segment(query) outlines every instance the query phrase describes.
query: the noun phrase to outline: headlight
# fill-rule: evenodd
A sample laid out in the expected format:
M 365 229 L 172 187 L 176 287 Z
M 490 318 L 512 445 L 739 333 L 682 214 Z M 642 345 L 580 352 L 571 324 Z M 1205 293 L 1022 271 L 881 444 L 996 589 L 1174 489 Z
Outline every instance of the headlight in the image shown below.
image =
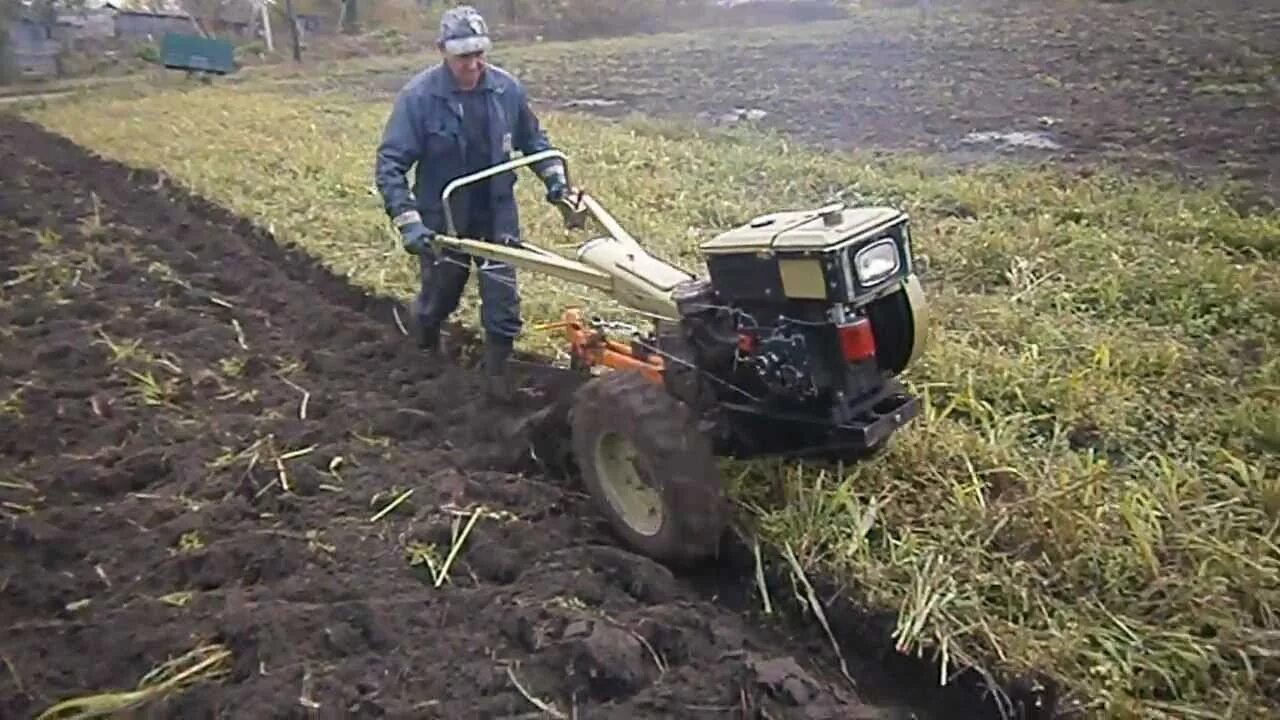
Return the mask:
M 864 286 L 871 286 L 894 274 L 899 269 L 900 261 L 898 247 L 894 240 L 890 238 L 885 238 L 863 248 L 855 255 L 854 262 L 855 271 L 860 284 Z

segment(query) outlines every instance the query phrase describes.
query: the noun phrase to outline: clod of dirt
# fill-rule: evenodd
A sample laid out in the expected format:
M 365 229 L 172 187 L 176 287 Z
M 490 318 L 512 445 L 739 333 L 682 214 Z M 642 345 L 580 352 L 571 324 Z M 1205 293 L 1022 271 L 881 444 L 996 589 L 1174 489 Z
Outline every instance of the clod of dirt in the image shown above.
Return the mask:
M 792 657 L 784 657 L 768 660 L 753 658 L 747 663 L 758 684 L 769 691 L 773 697 L 795 706 L 807 705 L 818 695 L 818 686 Z
M 650 682 L 657 672 L 657 667 L 637 636 L 602 622 L 577 621 L 567 626 L 564 638 L 571 646 L 569 666 L 576 675 L 585 680 L 587 689 L 594 698 L 604 701 L 630 696 Z
M 620 587 L 637 600 L 656 604 L 668 602 L 677 594 L 675 577 L 668 568 L 642 556 L 635 555 L 610 546 L 597 546 L 590 549 L 589 560 L 591 567 L 601 573 L 615 585 Z
M 825 686 L 817 681 L 790 656 L 767 659 L 752 655 L 746 662 L 747 670 L 751 673 L 757 686 L 775 700 L 787 706 L 802 708 L 807 720 L 887 720 L 894 716 L 880 709 L 863 704 L 849 694 L 838 688 Z
M 542 640 L 537 621 L 537 610 L 523 609 L 505 615 L 501 624 L 501 631 L 504 638 L 509 642 L 532 654 L 542 649 Z
M 172 469 L 171 462 L 163 448 L 148 448 L 121 461 L 104 477 L 99 482 L 98 492 L 109 494 L 117 494 L 142 491 L 167 477 Z M 90 488 L 74 488 L 83 491 Z
M 476 552 L 468 563 L 480 579 L 499 585 L 505 585 L 514 582 L 519 578 L 522 566 L 520 554 L 516 551 L 496 544 L 480 545 L 480 552 Z

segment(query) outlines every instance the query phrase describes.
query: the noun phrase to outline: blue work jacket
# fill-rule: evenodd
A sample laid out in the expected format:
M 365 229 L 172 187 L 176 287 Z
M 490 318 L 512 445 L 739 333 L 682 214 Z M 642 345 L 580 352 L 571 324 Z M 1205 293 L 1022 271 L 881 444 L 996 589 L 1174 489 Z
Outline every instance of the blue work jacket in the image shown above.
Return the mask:
M 389 218 L 416 209 L 429 229 L 446 233 L 441 194 L 448 183 L 464 174 L 465 140 L 460 92 L 448 68 L 442 63 L 419 72 L 397 94 L 377 152 L 374 178 Z M 495 65 L 486 66 L 479 88 L 487 96 L 491 155 L 491 166 L 514 158 L 517 150 L 527 155 L 553 147 L 529 105 L 526 89 L 514 76 Z M 520 238 L 519 217 L 515 199 L 516 173 L 508 172 L 489 178 L 494 236 Z M 470 215 L 464 187 L 450 197 L 454 222 L 461 226 Z M 532 166 L 544 181 L 562 164 L 555 158 Z M 405 175 L 416 164 L 412 190 Z

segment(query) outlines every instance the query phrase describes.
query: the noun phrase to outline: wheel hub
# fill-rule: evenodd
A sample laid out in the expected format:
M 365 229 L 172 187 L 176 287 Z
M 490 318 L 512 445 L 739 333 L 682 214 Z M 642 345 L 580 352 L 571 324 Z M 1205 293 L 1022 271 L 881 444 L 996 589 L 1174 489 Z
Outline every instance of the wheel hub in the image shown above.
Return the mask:
M 662 508 L 660 494 L 644 480 L 647 474 L 639 460 L 638 451 L 629 439 L 614 433 L 606 433 L 600 439 L 596 447 L 594 460 L 605 492 L 606 500 L 616 513 L 637 533 L 648 536 L 656 535 L 662 524 Z

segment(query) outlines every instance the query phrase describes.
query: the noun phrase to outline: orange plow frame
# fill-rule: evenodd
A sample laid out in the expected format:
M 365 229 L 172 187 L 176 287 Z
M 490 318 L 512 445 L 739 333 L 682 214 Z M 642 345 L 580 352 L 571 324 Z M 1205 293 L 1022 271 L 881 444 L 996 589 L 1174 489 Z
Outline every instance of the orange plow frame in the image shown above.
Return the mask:
M 631 345 L 606 338 L 602 331 L 589 327 L 579 308 L 566 308 L 561 321 L 539 326 L 539 329 L 563 329 L 566 338 L 569 342 L 571 354 L 587 367 L 603 366 L 618 370 L 632 370 L 641 372 L 650 381 L 659 384 L 663 383 L 663 375 L 665 364 L 660 356 L 652 356 L 647 358 L 637 357 Z

